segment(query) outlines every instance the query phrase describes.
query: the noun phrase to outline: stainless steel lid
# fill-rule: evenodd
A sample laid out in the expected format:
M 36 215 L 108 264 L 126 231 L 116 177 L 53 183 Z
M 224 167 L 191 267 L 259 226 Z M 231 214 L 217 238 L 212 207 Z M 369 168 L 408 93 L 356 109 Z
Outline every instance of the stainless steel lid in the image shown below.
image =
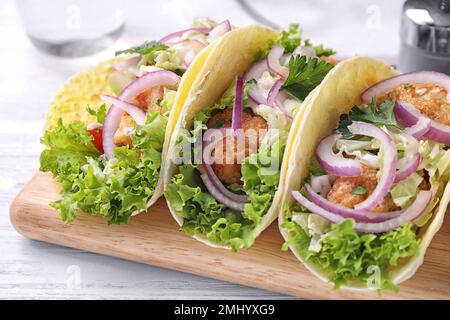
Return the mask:
M 409 0 L 404 4 L 403 11 L 401 33 L 401 37 L 404 44 L 414 47 L 439 56 L 450 56 L 450 0 Z

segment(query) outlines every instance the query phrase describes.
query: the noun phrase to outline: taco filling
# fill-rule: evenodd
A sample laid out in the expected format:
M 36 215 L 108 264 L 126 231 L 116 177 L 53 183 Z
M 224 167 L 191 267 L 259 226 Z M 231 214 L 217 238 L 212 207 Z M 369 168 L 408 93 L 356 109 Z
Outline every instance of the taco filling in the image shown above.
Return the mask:
M 281 162 L 292 120 L 295 115 L 301 108 L 303 100 L 323 79 L 334 66 L 322 59 L 335 53 L 333 51 L 301 40 L 301 32 L 297 25 L 292 25 L 289 30 L 281 32 L 276 40 L 268 44 L 268 49 L 258 53 L 254 63 L 247 71 L 243 77 L 238 76 L 235 82 L 216 104 L 196 114 L 189 132 L 180 138 L 179 146 L 188 144 L 189 152 L 181 151 L 177 156 L 184 159 L 165 191 L 165 196 L 171 206 L 183 220 L 182 229 L 191 235 L 200 237 L 216 245 L 231 247 L 234 250 L 252 245 L 257 234 L 256 230 L 260 231 L 271 222 L 263 221 L 271 208 L 278 189 Z M 193 156 L 186 158 L 187 153 Z
M 280 225 L 289 237 L 285 247 L 290 246 L 308 263 L 319 267 L 336 286 L 359 283 L 364 285 L 370 283 L 377 268 L 380 278 L 374 289 L 396 289 L 390 278 L 390 271 L 404 263 L 406 259 L 418 255 L 421 231 L 431 220 L 443 193 L 444 183 L 450 176 L 450 152 L 448 148 L 448 111 L 447 88 L 449 77 L 434 73 L 417 73 L 395 77 L 378 83 L 362 94 L 363 105 L 353 108 L 349 114 L 342 115 L 338 126 L 332 134 L 319 142 L 309 169 L 309 175 L 299 190 L 291 192 L 296 204 L 285 209 L 287 220 Z
M 159 183 L 163 148 L 170 111 L 173 105 L 181 78 L 196 56 L 211 42 L 231 30 L 230 22 L 226 21 L 220 24 L 207 20 L 198 20 L 192 28 L 171 34 L 158 41 L 149 41 L 139 46 L 115 53 L 123 58 L 115 64 L 109 75 L 109 85 L 115 95 L 100 95 L 105 105 L 87 111 L 97 119 L 92 124 L 76 120 L 65 124 L 61 118 L 55 127 L 46 131 L 41 141 L 47 148 L 42 153 L 40 171 L 52 172 L 62 187 L 62 198 L 51 205 L 59 210 L 63 221 L 70 224 L 79 212 L 107 217 L 110 224 L 127 223 L 131 215 L 146 210 L 151 202 Z

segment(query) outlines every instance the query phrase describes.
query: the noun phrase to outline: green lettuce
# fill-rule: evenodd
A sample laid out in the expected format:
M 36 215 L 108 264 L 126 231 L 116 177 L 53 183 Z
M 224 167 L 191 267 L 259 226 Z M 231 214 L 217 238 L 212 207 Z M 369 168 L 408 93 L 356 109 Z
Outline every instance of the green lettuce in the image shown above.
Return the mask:
M 54 130 L 45 132 L 41 142 L 47 147 L 42 153 L 40 160 L 40 170 L 44 172 L 51 172 L 62 186 L 61 199 L 52 203 L 52 206 L 59 210 L 63 221 L 70 224 L 80 211 L 92 215 L 99 215 L 109 218 L 109 224 L 127 223 L 133 212 L 145 210 L 148 202 L 155 190 L 159 176 L 167 117 L 155 112 L 148 115 L 146 125 L 136 126 L 131 136 L 134 148 L 120 147 L 115 149 L 115 158 L 110 161 L 100 154 L 92 143 L 92 138 L 86 129 L 85 123 L 75 122 L 65 125 L 60 121 Z
M 347 219 L 340 223 L 331 225 L 331 230 L 322 238 L 320 251 L 310 251 L 311 237 L 297 222 L 293 221 L 293 210 L 296 205 L 292 209 L 285 208 L 286 221 L 282 223 L 281 227 L 288 235 L 289 239 L 282 248 L 287 251 L 288 246 L 292 246 L 297 253 L 307 262 L 321 268 L 335 285 L 336 288 L 354 281 L 365 284 L 376 285 L 377 290 L 398 290 L 389 278 L 389 268 L 397 266 L 400 259 L 417 256 L 419 252 L 419 244 L 413 224 L 409 222 L 396 230 L 381 234 L 367 234 L 355 232 L 355 220 Z M 374 269 L 379 269 L 379 279 L 374 278 Z

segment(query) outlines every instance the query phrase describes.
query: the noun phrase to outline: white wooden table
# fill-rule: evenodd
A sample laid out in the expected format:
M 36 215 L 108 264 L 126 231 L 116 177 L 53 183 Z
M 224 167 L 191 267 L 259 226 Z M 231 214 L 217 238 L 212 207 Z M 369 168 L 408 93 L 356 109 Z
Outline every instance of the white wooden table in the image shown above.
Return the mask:
M 39 142 L 45 113 L 51 97 L 70 75 L 88 67 L 112 55 L 115 48 L 92 57 L 74 60 L 60 59 L 41 54 L 32 47 L 24 33 L 12 0 L 0 0 L 0 299 L 16 299 L 20 298 L 43 299 L 55 298 L 74 299 L 116 298 L 120 299 L 247 298 L 286 298 L 281 295 L 237 285 L 121 260 L 25 239 L 16 233 L 9 221 L 9 206 L 14 196 L 38 168 L 38 159 L 41 148 Z M 317 43 L 322 42 L 339 51 L 340 55 L 367 54 L 394 59 L 398 50 L 398 26 L 402 0 L 382 0 L 372 1 L 350 0 L 331 1 L 327 0 L 273 1 L 253 0 L 253 4 L 265 15 L 282 25 L 298 21 L 304 27 L 306 35 Z M 233 1 L 150 1 L 126 0 L 127 27 L 124 34 L 115 47 L 122 48 L 150 39 L 155 39 L 169 32 L 185 27 L 197 16 L 208 16 L 218 20 L 228 18 L 236 25 L 251 24 L 253 20 Z M 79 272 L 80 278 L 79 286 L 73 279 Z M 41 0 L 42 5 L 57 0 Z

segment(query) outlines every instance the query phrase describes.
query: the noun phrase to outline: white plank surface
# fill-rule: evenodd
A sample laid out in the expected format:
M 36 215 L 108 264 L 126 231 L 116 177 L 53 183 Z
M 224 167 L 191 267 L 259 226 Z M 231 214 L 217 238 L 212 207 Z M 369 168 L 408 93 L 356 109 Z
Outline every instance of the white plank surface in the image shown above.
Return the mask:
M 21 298 L 44 299 L 56 298 L 75 299 L 117 298 L 121 299 L 246 298 L 287 298 L 277 294 L 181 273 L 24 239 L 14 231 L 9 221 L 9 204 L 14 196 L 37 169 L 40 150 L 39 139 L 47 106 L 54 93 L 70 75 L 112 55 L 113 49 L 88 58 L 71 60 L 49 57 L 36 51 L 28 41 L 22 28 L 12 0 L 0 0 L 0 299 L 17 299 Z M 315 0 L 293 1 L 283 0 L 273 1 L 253 0 L 252 4 L 264 14 L 281 25 L 297 21 L 304 26 L 306 35 L 316 43 L 323 42 L 337 50 L 342 57 L 354 54 L 370 54 L 394 60 L 398 49 L 398 28 L 402 0 L 363 1 L 359 0 Z M 149 1 L 127 0 L 127 25 L 124 35 L 114 47 L 121 48 L 160 36 L 188 25 L 196 16 L 209 16 L 217 20 L 228 18 L 236 25 L 251 24 L 253 20 L 233 1 Z M 41 0 L 42 5 L 57 0 Z

